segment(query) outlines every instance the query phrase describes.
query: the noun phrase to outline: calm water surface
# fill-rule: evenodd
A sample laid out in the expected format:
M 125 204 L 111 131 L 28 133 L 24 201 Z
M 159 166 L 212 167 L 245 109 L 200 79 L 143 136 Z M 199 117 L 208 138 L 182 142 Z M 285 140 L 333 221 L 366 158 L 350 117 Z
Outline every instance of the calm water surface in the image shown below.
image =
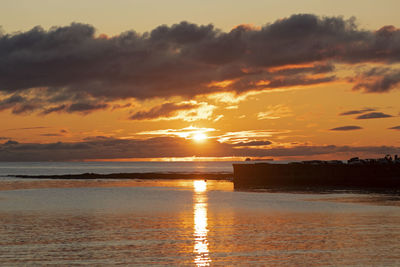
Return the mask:
M 70 174 L 95 173 L 103 174 L 116 173 L 129 173 L 158 172 L 184 172 L 188 173 L 221 172 L 233 172 L 232 164 L 238 162 L 230 161 L 217 162 L 212 162 L 0 162 L 0 179 L 4 178 L 8 175 L 57 175 Z
M 54 264 L 59 265 L 114 265 L 118 264 L 163 266 L 167 265 L 202 266 L 216 265 L 261 266 L 400 266 L 400 210 L 395 199 L 377 195 L 337 194 L 307 194 L 252 192 L 234 192 L 231 182 L 193 180 L 155 181 L 132 180 L 128 181 L 82 180 L 15 180 L 0 181 L 0 263 L 5 266 Z

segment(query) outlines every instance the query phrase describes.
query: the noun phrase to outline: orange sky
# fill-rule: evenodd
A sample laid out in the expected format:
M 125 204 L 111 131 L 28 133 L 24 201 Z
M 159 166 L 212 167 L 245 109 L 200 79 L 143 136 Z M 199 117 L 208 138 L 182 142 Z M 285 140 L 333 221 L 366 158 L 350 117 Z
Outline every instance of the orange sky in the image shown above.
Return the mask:
M 386 153 L 400 153 L 399 128 L 400 100 L 400 54 L 398 50 L 400 31 L 395 27 L 365 31 L 359 26 L 350 29 L 352 21 L 346 19 L 311 16 L 285 17 L 278 21 L 266 21 L 264 28 L 245 29 L 237 36 L 234 30 L 221 33 L 211 28 L 194 24 L 183 24 L 156 29 L 150 35 L 126 36 L 122 34 L 112 39 L 96 35 L 82 37 L 90 30 L 89 26 L 73 25 L 65 27 L 61 33 L 46 30 L 15 33 L 0 39 L 0 54 L 4 53 L 7 65 L 0 65 L 0 136 L 1 140 L 0 160 L 168 160 L 268 158 L 281 159 L 337 158 L 344 159 L 350 156 L 376 157 Z M 108 46 L 109 51 L 116 49 L 109 57 L 96 56 L 96 52 Z M 40 46 L 53 37 L 55 46 L 42 51 Z M 313 36 L 320 34 L 320 41 L 316 45 Z M 114 61 L 115 54 L 123 53 L 120 59 Z M 140 60 L 146 50 L 147 61 Z M 269 38 L 267 43 L 263 43 L 261 36 Z M 82 44 L 75 47 L 76 41 Z

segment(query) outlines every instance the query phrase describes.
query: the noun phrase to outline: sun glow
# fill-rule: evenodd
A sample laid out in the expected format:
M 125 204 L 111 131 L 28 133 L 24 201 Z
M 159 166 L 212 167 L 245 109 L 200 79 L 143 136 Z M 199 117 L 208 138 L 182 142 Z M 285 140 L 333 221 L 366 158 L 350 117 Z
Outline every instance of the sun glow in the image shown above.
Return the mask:
M 194 136 L 201 134 L 207 137 L 206 133 L 209 132 L 214 132 L 217 130 L 213 128 L 202 128 L 191 126 L 188 127 L 180 129 L 167 129 L 163 130 L 147 131 L 136 133 L 136 135 L 159 136 L 175 136 L 188 139 L 194 139 Z
M 201 142 L 207 139 L 208 138 L 206 134 L 201 132 L 197 132 L 199 133 L 195 133 L 192 137 L 194 141 L 195 140 L 197 142 Z

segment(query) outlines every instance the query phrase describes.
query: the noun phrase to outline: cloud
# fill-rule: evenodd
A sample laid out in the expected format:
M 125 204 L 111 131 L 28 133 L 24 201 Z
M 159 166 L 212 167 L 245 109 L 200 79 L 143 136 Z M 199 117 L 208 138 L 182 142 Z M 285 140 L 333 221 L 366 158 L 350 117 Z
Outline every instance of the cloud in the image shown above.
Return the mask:
M 240 147 L 257 146 L 266 146 L 272 144 L 270 141 L 250 141 L 248 142 L 241 142 L 233 144 L 234 147 Z
M 150 158 L 173 157 L 189 157 L 195 155 L 203 155 L 211 154 L 215 156 L 221 156 L 226 153 L 231 154 L 229 145 L 219 143 L 211 140 L 206 142 L 206 144 L 199 145 L 189 139 L 174 137 L 158 137 L 143 139 L 118 139 L 106 137 L 96 137 L 87 139 L 80 142 L 61 142 L 40 144 L 40 143 L 14 143 L 7 142 L 0 146 L 0 161 L 43 161 L 54 160 L 58 161 L 71 160 L 97 159 L 132 158 Z
M 179 129 L 165 129 L 149 131 L 145 131 L 136 133 L 136 135 L 141 136 L 141 135 L 148 136 L 153 136 L 151 137 L 160 136 L 164 137 L 167 136 L 171 136 L 185 138 L 190 138 L 194 135 L 200 133 L 205 134 L 217 131 L 213 128 L 205 128 L 190 126 L 185 128 Z
M 208 98 L 212 100 L 216 101 L 220 103 L 229 104 L 237 104 L 241 102 L 246 100 L 248 97 L 253 95 L 257 93 L 253 92 L 249 92 L 245 94 L 238 95 L 233 92 L 223 92 L 221 93 L 216 93 L 208 95 Z
M 134 120 L 170 120 L 181 119 L 185 121 L 193 121 L 203 119 L 208 119 L 212 116 L 215 106 L 209 104 L 205 102 L 198 103 L 195 101 L 184 101 L 186 102 L 176 103 L 168 102 L 163 104 L 144 111 L 139 111 L 130 116 L 129 119 Z
M 373 63 L 396 63 L 400 61 L 400 30 L 391 26 L 386 26 L 376 31 L 360 30 L 353 18 L 347 20 L 340 17 L 320 17 L 310 14 L 296 14 L 256 28 L 239 26 L 226 33 L 210 25 L 199 25 L 183 22 L 169 26 L 162 25 L 149 32 L 141 34 L 131 30 L 109 38 L 97 34 L 92 25 L 76 23 L 62 27 L 53 27 L 48 30 L 38 27 L 28 31 L 0 35 L 0 48 L 0 110 L 10 109 L 16 114 L 35 112 L 46 114 L 54 112 L 78 112 L 83 114 L 104 108 L 112 102 L 127 99 L 143 100 L 157 97 L 167 99 L 174 96 L 191 97 L 204 94 L 227 92 L 243 93 L 247 92 L 330 83 L 337 80 L 334 71 L 334 64 Z M 366 92 L 387 92 L 398 87 L 398 72 L 390 69 L 380 74 L 386 77 L 376 86 L 372 83 L 356 85 L 354 89 L 362 89 Z
M 392 127 L 387 129 L 397 130 L 400 130 L 400 126 L 396 126 Z
M 358 147 L 329 145 L 323 146 L 270 147 L 244 146 L 218 142 L 215 140 L 210 139 L 201 144 L 194 142 L 190 139 L 169 136 L 171 137 L 156 137 L 144 139 L 119 139 L 107 137 L 98 137 L 88 138 L 82 141 L 78 142 L 34 143 L 21 143 L 10 140 L 0 145 L 0 161 L 59 161 L 101 159 L 140 158 L 191 157 L 193 156 L 200 157 L 305 157 L 329 155 L 332 157 L 343 155 L 346 157 L 357 155 L 381 155 L 398 153 L 400 147 L 374 146 Z
M 94 111 L 101 110 L 105 109 L 109 107 L 109 105 L 105 103 L 84 102 L 79 102 L 67 105 L 63 104 L 58 106 L 55 106 L 44 109 L 41 113 L 41 115 L 45 115 L 56 112 L 60 112 L 75 113 L 88 114 Z
M 35 127 L 30 127 L 14 128 L 6 129 L 5 131 L 23 130 L 33 130 L 42 129 L 46 129 L 50 127 L 41 126 L 37 126 Z
M 63 104 L 63 105 L 56 106 L 47 108 L 40 113 L 43 115 L 45 115 L 56 112 L 61 112 L 66 111 L 67 106 Z
M 266 156 L 279 157 L 305 157 L 312 156 L 331 155 L 331 157 L 338 157 L 342 155 L 349 156 L 351 157 L 355 155 L 375 155 L 380 156 L 388 154 L 395 154 L 399 152 L 400 147 L 376 146 L 355 147 L 347 146 L 343 146 L 328 145 L 324 146 L 296 146 L 288 148 L 283 147 L 281 148 L 262 149 L 252 150 L 246 152 L 253 155 L 250 156 L 258 156 L 262 157 Z
M 40 134 L 40 136 L 51 137 L 56 137 L 63 136 L 63 134 L 59 133 L 43 133 L 45 134 Z
M 115 104 L 112 106 L 112 110 L 121 109 L 128 108 L 132 106 L 132 105 L 131 103 L 127 103 L 125 104 Z
M 346 111 L 339 114 L 341 116 L 352 115 L 361 114 L 372 111 L 375 111 L 375 109 L 371 108 L 364 108 L 366 109 L 354 110 Z
M 11 108 L 19 104 L 24 102 L 25 100 L 22 96 L 15 94 L 1 100 L 0 103 L 0 110 L 3 110 Z
M 290 132 L 289 130 L 279 130 L 281 131 L 273 130 L 248 130 L 246 131 L 228 132 L 224 134 L 219 136 L 218 141 L 224 143 L 229 143 L 234 144 L 242 142 L 247 143 L 245 142 L 257 141 L 261 139 L 273 137 L 271 136 Z
M 268 106 L 266 112 L 260 112 L 257 114 L 257 118 L 258 120 L 271 119 L 278 119 L 284 117 L 288 117 L 292 115 L 292 111 L 288 106 L 282 105 L 276 105 L 274 106 Z
M 36 110 L 36 109 L 40 108 L 40 103 L 34 100 L 26 98 L 25 96 L 22 96 L 18 94 L 14 94 L 8 95 L 2 98 L 0 93 L 0 111 L 11 109 L 12 113 L 15 114 L 24 114 L 29 113 Z M 1 94 L 1 90 L 0 88 L 0 92 Z
M 213 122 L 216 122 L 221 120 L 221 119 L 225 116 L 221 114 L 219 115 L 214 119 L 213 118 Z
M 362 127 L 358 126 L 341 126 L 343 127 L 338 127 L 330 129 L 330 131 L 347 131 L 356 130 L 363 129 Z
M 40 136 L 51 137 L 57 137 L 64 136 L 68 134 L 68 131 L 64 129 L 60 129 L 58 133 L 46 133 L 40 134 Z
M 140 111 L 135 113 L 131 116 L 130 117 L 131 120 L 148 120 L 167 119 L 173 116 L 177 111 L 184 110 L 192 109 L 198 106 L 192 103 L 181 104 L 171 103 L 165 103 L 163 104 L 152 108 L 152 109 L 145 111 Z
M 371 113 L 367 113 L 362 115 L 357 116 L 356 119 L 370 119 L 383 118 L 394 117 L 391 115 L 380 112 L 369 112 Z
M 68 107 L 67 112 L 77 112 L 88 113 L 93 111 L 94 110 L 104 109 L 109 106 L 108 105 L 103 103 L 76 103 L 72 104 Z
M 308 64 L 304 65 L 285 65 L 281 67 L 270 68 L 270 72 L 275 74 L 288 75 L 295 75 L 301 73 L 306 73 L 319 74 L 324 73 L 331 72 L 335 70 L 335 66 L 332 63 L 329 62 L 325 63 Z
M 366 92 L 373 93 L 384 93 L 400 87 L 400 69 L 395 68 L 383 67 L 376 67 L 366 71 L 354 78 L 355 84 L 353 87 L 353 90 L 362 90 Z

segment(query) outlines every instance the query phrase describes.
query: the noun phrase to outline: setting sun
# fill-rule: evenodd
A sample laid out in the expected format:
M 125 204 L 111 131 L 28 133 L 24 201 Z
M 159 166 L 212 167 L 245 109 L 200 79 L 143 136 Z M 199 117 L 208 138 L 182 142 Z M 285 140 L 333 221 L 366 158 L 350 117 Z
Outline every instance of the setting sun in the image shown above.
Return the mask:
M 206 134 L 202 133 L 198 133 L 194 134 L 192 138 L 196 141 L 199 142 L 201 142 L 207 139 L 208 138 Z

